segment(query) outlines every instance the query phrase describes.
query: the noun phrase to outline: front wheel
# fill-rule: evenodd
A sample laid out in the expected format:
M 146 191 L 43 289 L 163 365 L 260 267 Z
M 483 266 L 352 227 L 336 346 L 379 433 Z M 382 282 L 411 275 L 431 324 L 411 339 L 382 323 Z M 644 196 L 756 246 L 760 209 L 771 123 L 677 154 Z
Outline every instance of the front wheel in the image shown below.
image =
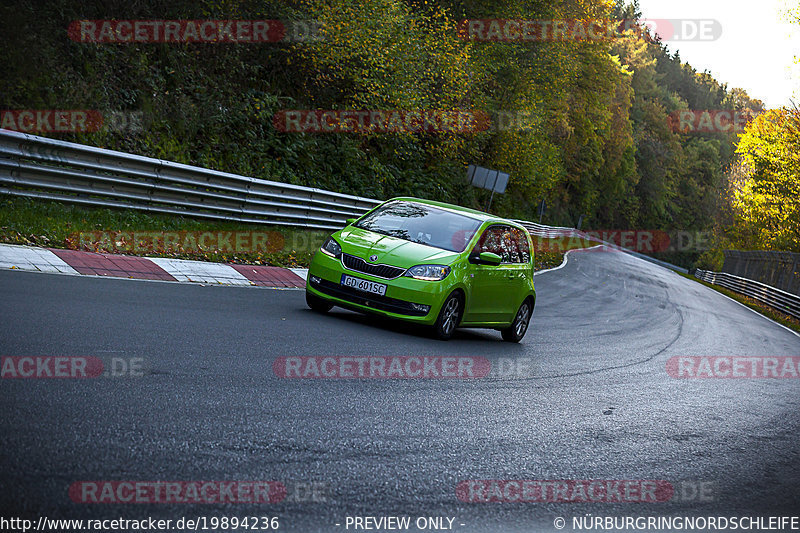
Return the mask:
M 333 305 L 329 302 L 306 291 L 306 300 L 308 307 L 317 312 L 326 313 L 332 309 Z
M 440 313 L 433 327 L 436 337 L 442 340 L 447 340 L 451 338 L 457 326 L 460 321 L 463 310 L 463 303 L 462 299 L 458 293 L 454 293 L 450 295 L 442 306 Z
M 519 342 L 524 336 L 528 327 L 532 313 L 532 306 L 530 300 L 526 299 L 522 304 L 517 313 L 510 327 L 501 330 L 502 339 L 509 342 Z

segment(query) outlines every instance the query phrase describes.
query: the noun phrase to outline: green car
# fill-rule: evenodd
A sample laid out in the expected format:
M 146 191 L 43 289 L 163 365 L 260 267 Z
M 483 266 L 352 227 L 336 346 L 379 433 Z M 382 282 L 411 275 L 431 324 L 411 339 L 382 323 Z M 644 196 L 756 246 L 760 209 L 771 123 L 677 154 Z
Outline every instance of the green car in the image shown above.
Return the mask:
M 450 339 L 457 327 L 493 328 L 501 331 L 504 341 L 517 342 L 525 336 L 535 303 L 533 272 L 533 247 L 527 230 L 519 224 L 478 211 L 443 203 L 413 198 L 396 198 L 385 202 L 331 235 L 313 257 L 307 277 L 306 298 L 309 308 L 327 313 L 334 305 L 361 312 L 372 313 L 432 327 L 435 334 L 442 339 Z

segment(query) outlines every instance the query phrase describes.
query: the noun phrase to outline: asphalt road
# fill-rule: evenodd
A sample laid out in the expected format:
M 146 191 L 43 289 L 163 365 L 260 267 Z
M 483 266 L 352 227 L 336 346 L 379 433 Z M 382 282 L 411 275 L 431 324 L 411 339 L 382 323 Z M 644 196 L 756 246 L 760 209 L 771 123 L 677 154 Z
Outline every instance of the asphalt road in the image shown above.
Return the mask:
M 83 379 L 2 379 L 0 383 L 0 504 L 3 517 L 118 518 L 205 516 L 277 516 L 284 531 L 344 531 L 347 516 L 451 516 L 456 531 L 554 531 L 554 518 L 581 516 L 660 515 L 719 516 L 799 514 L 800 499 L 800 379 L 675 379 L 666 374 L 665 363 L 672 356 L 800 356 L 799 337 L 704 286 L 622 253 L 573 253 L 565 268 L 536 276 L 537 303 L 531 328 L 521 345 L 505 344 L 494 330 L 462 330 L 449 342 L 436 341 L 402 324 L 382 322 L 343 310 L 321 316 L 306 309 L 302 291 L 203 286 L 0 271 L 0 356 L 85 356 L 143 360 L 144 375 Z M 67 487 L 80 480 L 277 480 L 291 488 L 293 497 L 276 504 L 73 504 Z M 456 484 L 472 479 L 583 480 L 668 480 L 677 491 L 670 501 L 651 503 L 471 503 L 456 498 Z M 491 375 L 481 379 L 278 379 L 271 368 L 277 356 L 357 356 L 481 356 L 493 363 Z M 314 481 L 318 500 L 297 494 Z M 707 491 L 702 498 L 686 489 L 701 484 Z

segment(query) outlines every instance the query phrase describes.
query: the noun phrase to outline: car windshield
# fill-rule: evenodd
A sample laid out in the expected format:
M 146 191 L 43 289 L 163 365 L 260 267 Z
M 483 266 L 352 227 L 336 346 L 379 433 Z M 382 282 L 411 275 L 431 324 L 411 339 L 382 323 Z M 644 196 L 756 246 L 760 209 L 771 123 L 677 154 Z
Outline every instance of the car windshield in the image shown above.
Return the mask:
M 355 226 L 369 231 L 455 252 L 462 252 L 482 222 L 472 217 L 432 206 L 411 202 L 398 201 L 385 204 L 357 222 Z

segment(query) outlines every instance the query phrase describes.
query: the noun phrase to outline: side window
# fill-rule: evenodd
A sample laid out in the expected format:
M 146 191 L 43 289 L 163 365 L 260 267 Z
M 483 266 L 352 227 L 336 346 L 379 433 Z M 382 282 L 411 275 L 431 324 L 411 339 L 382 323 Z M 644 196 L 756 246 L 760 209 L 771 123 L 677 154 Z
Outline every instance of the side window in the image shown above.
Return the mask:
M 516 228 L 511 228 L 512 237 L 516 244 L 518 252 L 517 263 L 530 263 L 530 249 L 527 237 L 524 231 Z
M 474 254 L 479 254 L 483 252 L 489 252 L 501 255 L 499 244 L 499 238 L 497 230 L 498 226 L 491 226 L 486 229 L 479 239 L 473 251 Z
M 529 249 L 526 238 L 518 229 L 506 226 L 497 225 L 487 228 L 479 240 L 474 251 L 475 253 L 490 252 L 497 254 L 501 257 L 503 263 L 520 263 L 529 261 Z

